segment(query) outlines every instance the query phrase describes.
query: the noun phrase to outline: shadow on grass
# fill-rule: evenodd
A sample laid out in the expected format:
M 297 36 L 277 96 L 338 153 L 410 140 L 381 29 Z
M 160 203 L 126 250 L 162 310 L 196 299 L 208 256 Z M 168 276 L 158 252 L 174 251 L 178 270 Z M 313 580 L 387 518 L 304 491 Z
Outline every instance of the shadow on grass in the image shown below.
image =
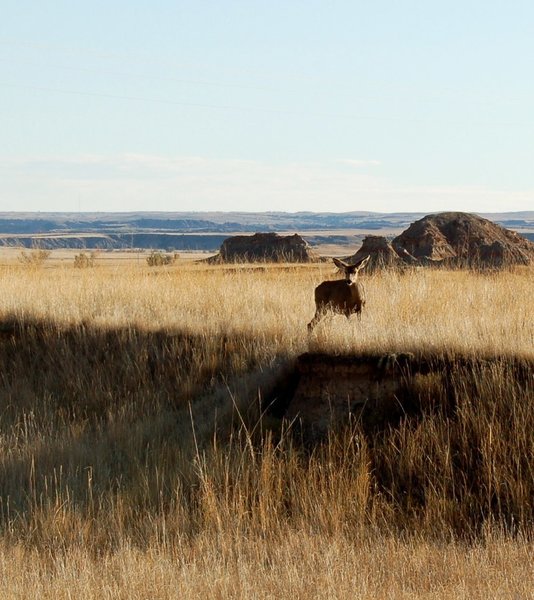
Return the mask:
M 333 525 L 351 533 L 365 521 L 392 531 L 417 531 L 428 535 L 478 536 L 489 523 L 513 532 L 529 532 L 534 522 L 534 455 L 532 448 L 534 385 L 532 363 L 511 357 L 416 357 L 412 355 L 351 356 L 303 355 L 295 362 L 281 356 L 279 372 L 268 371 L 275 355 L 276 342 L 244 334 L 197 335 L 186 331 L 148 331 L 135 328 L 102 329 L 84 324 L 71 326 L 6 319 L 0 325 L 0 528 L 34 544 L 78 543 L 80 526 L 95 548 L 117 546 L 125 537 L 145 545 L 154 531 L 170 531 L 171 522 L 177 535 L 236 518 L 240 527 L 254 527 L 269 505 L 273 523 L 299 523 L 313 514 L 337 515 Z M 317 390 L 341 396 L 339 406 L 352 411 L 338 433 L 328 435 L 311 448 L 298 447 L 290 436 L 260 436 L 259 443 L 248 434 L 233 437 L 232 418 L 240 428 L 247 421 L 239 411 L 260 389 L 278 417 L 284 415 L 298 393 L 304 410 L 312 411 L 312 402 L 326 403 Z M 364 424 L 365 403 L 378 390 L 388 390 L 392 402 L 379 410 L 381 423 Z M 233 395 L 229 379 L 250 381 Z M 226 418 L 225 435 L 215 435 Z
M 0 517 L 5 523 L 15 516 L 25 519 L 41 505 L 53 504 L 68 497 L 70 503 L 86 507 L 93 497 L 118 493 L 141 494 L 140 503 L 157 503 L 170 496 L 180 473 L 187 479 L 191 471 L 191 461 L 198 444 L 207 442 L 192 436 L 192 419 L 199 436 L 212 437 L 216 419 L 223 420 L 233 410 L 228 383 L 245 376 L 264 362 L 272 361 L 274 344 L 247 334 L 200 335 L 178 329 L 171 331 L 153 331 L 136 328 L 101 328 L 85 324 L 66 326 L 44 321 L 22 321 L 7 317 L 0 324 L 0 440 L 3 447 L 0 462 Z M 156 483 L 142 479 L 159 470 L 163 479 Z M 212 405 L 200 400 L 207 395 Z M 225 398 L 216 400 L 217 391 Z

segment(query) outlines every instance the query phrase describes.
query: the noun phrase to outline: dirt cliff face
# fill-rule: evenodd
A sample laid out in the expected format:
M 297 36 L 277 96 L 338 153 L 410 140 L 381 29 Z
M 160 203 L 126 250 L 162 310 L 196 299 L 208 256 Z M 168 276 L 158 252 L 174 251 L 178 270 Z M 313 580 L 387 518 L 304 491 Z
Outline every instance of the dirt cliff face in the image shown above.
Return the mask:
M 504 228 L 497 224 L 478 216 L 460 212 L 447 212 L 427 216 L 415 222 L 405 231 L 393 240 L 392 245 L 397 252 L 406 252 L 419 260 L 448 262 L 463 265 L 502 266 L 514 264 L 530 264 L 534 262 L 534 244 L 517 233 Z
M 383 424 L 399 412 L 399 398 L 404 382 L 402 375 L 412 356 L 401 356 L 391 355 L 364 357 L 338 356 L 306 354 L 300 356 L 296 365 L 298 381 L 285 416 L 291 421 L 299 420 L 305 437 L 310 440 L 323 438 L 331 428 L 335 429 L 347 424 L 350 415 L 359 419 L 364 416 L 366 425 Z
M 297 234 L 286 236 L 281 236 L 275 233 L 257 233 L 251 236 L 236 236 L 226 239 L 221 246 L 220 253 L 216 260 L 220 262 L 255 262 L 259 261 L 288 262 L 308 262 L 317 260 L 316 256 L 302 237 Z
M 437 410 L 443 415 L 454 415 L 458 396 L 453 384 L 460 382 L 463 390 L 478 389 L 486 376 L 493 381 L 496 373 L 512 381 L 521 390 L 531 390 L 534 383 L 534 361 L 508 356 L 449 356 L 442 354 L 385 353 L 380 355 L 371 353 L 338 355 L 318 353 L 307 353 L 299 356 L 293 365 L 284 372 L 269 394 L 264 395 L 266 413 L 291 422 L 300 440 L 311 444 L 325 439 L 331 431 L 341 430 L 348 425 L 357 422 L 371 437 L 408 417 L 418 419 Z

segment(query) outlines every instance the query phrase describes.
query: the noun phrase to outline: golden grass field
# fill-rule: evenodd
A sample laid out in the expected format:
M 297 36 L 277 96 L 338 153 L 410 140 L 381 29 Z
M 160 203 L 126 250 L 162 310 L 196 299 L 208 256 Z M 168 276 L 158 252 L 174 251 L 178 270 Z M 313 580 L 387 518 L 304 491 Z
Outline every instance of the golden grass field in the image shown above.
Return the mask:
M 6 259 L 0 267 L 0 573 L 3 598 L 533 598 L 534 452 L 533 381 L 518 384 L 506 369 L 506 356 L 534 361 L 534 272 L 528 267 L 499 272 L 436 271 L 386 272 L 362 275 L 368 301 L 361 321 L 336 316 L 325 319 L 309 339 L 305 326 L 314 313 L 313 289 L 322 279 L 335 277 L 331 264 L 210 266 L 183 259 L 169 267 L 149 268 L 144 260 L 118 261 L 97 259 L 94 268 L 76 269 L 70 260 L 52 258 L 37 266 Z M 308 350 L 334 353 L 406 351 L 501 357 L 499 366 L 473 383 L 454 382 L 458 405 L 453 419 L 438 412 L 385 431 L 378 439 L 368 440 L 356 425 L 312 450 L 300 448 L 286 430 L 271 432 L 260 420 L 258 389 L 267 389 L 281 363 Z M 425 391 L 439 400 L 440 389 Z

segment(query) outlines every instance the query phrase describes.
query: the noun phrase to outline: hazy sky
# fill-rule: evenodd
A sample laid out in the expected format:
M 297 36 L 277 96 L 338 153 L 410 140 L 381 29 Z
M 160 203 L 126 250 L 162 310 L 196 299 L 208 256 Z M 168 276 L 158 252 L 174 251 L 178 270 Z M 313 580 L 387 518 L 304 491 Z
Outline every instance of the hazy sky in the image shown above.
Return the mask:
M 410 211 L 466 210 L 483 212 L 534 210 L 534 6 L 532 0 L 313 1 L 98 1 L 93 2 L 0 0 L 0 210 L 91 211 L 169 210 Z

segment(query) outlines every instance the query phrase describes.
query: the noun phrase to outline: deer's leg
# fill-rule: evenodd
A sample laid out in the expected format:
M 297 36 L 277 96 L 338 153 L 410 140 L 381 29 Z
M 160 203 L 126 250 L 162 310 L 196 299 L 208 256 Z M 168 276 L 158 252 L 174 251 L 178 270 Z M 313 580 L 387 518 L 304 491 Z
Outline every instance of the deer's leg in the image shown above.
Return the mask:
M 313 318 L 308 325 L 308 333 L 311 333 L 315 327 L 323 318 L 326 315 L 327 311 L 326 307 L 321 305 L 322 306 L 316 306 L 316 310 L 315 314 Z
M 318 310 L 317 310 L 313 318 L 307 326 L 308 332 L 309 333 L 311 333 L 316 325 L 321 320 L 322 316 L 322 312 Z
M 363 304 L 363 302 L 355 305 L 355 306 L 353 309 L 353 314 L 356 314 L 359 321 L 361 321 L 361 316 Z

